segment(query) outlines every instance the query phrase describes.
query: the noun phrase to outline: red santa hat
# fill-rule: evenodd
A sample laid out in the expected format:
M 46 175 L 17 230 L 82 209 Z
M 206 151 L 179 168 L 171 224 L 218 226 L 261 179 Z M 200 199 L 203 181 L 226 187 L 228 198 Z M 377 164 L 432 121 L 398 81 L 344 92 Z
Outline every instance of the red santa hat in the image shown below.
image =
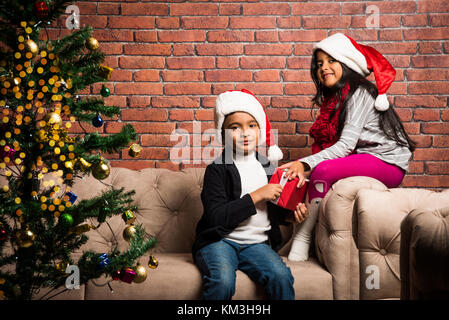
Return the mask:
M 214 113 L 215 127 L 217 130 L 217 139 L 221 144 L 221 133 L 224 120 L 227 115 L 236 112 L 245 112 L 253 116 L 259 126 L 260 130 L 259 145 L 266 143 L 268 147 L 267 158 L 271 161 L 281 160 L 283 158 L 283 154 L 279 147 L 274 142 L 274 136 L 271 130 L 271 126 L 264 109 L 259 100 L 249 91 L 245 89 L 240 90 L 230 90 L 219 94 L 216 100 Z
M 396 72 L 395 70 L 383 55 L 371 47 L 359 44 L 350 37 L 341 33 L 336 33 L 315 44 L 314 49 L 320 49 L 348 67 L 358 73 L 366 77 L 372 72 L 374 73 L 378 91 L 378 95 L 375 101 L 375 108 L 380 111 L 384 111 L 389 108 L 389 104 L 386 93 L 392 82 L 394 81 Z

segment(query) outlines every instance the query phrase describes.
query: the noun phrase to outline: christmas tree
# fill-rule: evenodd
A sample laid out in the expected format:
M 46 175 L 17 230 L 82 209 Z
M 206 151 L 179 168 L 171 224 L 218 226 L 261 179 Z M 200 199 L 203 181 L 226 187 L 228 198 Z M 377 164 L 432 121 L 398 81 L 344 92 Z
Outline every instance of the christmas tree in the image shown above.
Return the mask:
M 70 1 L 0 0 L 0 107 L 1 111 L 0 134 L 0 177 L 4 182 L 0 187 L 0 295 L 7 299 L 32 299 L 37 290 L 44 288 L 54 290 L 64 286 L 68 275 L 65 271 L 71 265 L 79 267 L 80 285 L 103 275 L 128 282 L 142 282 L 146 275 L 135 261 L 155 245 L 156 240 L 146 234 L 141 225 L 134 224 L 136 207 L 132 205 L 133 192 L 110 188 L 98 197 L 86 200 L 77 200 L 77 195 L 70 191 L 76 177 L 91 174 L 100 181 L 109 175 L 110 167 L 102 154 L 118 152 L 137 139 L 137 135 L 132 125 L 126 124 L 119 134 L 101 135 L 96 132 L 77 135 L 68 133 L 73 122 L 88 122 L 99 128 L 103 125 L 103 116 L 112 117 L 120 113 L 119 107 L 105 105 L 104 98 L 111 94 L 103 84 L 101 95 L 81 98 L 76 94 L 95 83 L 104 82 L 109 79 L 112 69 L 102 64 L 105 58 L 96 39 L 92 37 L 92 28 L 73 29 L 69 35 L 57 40 L 42 39 L 41 32 L 64 12 Z M 124 253 L 112 248 L 110 252 L 83 252 L 78 261 L 73 261 L 71 255 L 88 241 L 86 232 L 104 223 L 113 215 L 122 215 L 129 248 Z M 139 145 L 133 144 L 130 148 L 130 154 L 138 155 Z M 96 225 L 90 224 L 86 221 L 95 221 Z M 154 257 L 149 258 L 155 265 Z

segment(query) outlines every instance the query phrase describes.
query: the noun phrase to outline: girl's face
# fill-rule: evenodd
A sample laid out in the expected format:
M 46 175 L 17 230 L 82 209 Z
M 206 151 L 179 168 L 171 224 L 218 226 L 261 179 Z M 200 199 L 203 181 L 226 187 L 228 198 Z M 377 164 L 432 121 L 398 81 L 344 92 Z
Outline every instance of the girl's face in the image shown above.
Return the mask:
M 343 72 L 341 64 L 336 60 L 323 51 L 319 49 L 316 54 L 317 73 L 317 77 L 321 84 L 329 88 L 333 87 L 341 78 Z
M 250 152 L 254 151 L 258 144 L 259 133 L 260 131 L 259 126 L 256 120 L 249 114 L 245 112 L 234 112 L 234 113 L 227 115 L 225 119 L 223 125 L 225 142 L 228 146 L 231 141 L 232 141 L 233 150 L 246 155 Z

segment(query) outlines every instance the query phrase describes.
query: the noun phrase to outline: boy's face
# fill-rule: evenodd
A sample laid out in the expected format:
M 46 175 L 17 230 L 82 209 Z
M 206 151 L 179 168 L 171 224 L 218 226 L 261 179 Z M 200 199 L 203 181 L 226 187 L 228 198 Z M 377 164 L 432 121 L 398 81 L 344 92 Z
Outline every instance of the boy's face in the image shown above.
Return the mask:
M 233 150 L 246 155 L 256 149 L 258 142 L 260 128 L 256 120 L 249 114 L 245 112 L 234 112 L 234 113 L 227 115 L 224 121 L 223 126 L 224 131 L 223 137 L 225 142 L 229 147 L 232 140 L 232 144 Z

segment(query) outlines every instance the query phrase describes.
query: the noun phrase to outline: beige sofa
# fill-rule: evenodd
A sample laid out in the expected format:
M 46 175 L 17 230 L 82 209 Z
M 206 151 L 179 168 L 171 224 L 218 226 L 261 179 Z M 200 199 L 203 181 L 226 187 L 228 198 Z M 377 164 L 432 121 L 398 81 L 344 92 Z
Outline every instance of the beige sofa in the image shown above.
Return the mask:
M 400 299 L 400 271 L 399 267 L 400 225 L 403 218 L 414 209 L 425 208 L 430 209 L 449 205 L 449 191 L 437 192 L 420 189 L 388 189 L 379 181 L 365 177 L 354 177 L 341 180 L 334 184 L 322 203 L 316 230 L 314 248 L 311 259 L 305 262 L 291 262 L 286 259 L 291 244 L 288 240 L 279 252 L 293 272 L 296 299 Z M 106 284 L 109 279 L 101 278 L 82 286 L 79 290 L 66 291 L 53 299 L 199 299 L 201 295 L 201 275 L 192 261 L 191 248 L 195 234 L 195 226 L 202 213 L 200 197 L 204 172 L 204 168 L 194 168 L 176 172 L 165 169 L 150 168 L 138 171 L 121 168 L 112 168 L 110 176 L 101 182 L 90 176 L 76 182 L 72 190 L 82 200 L 99 194 L 110 185 L 137 191 L 134 199 L 138 208 L 137 223 L 142 223 L 148 233 L 158 238 L 158 245 L 150 252 L 157 257 L 160 266 L 156 269 L 149 269 L 147 265 L 149 253 L 140 260 L 148 270 L 148 279 L 140 284 L 112 281 L 113 294 Z M 92 249 L 98 252 L 108 252 L 116 245 L 122 250 L 129 246 L 121 234 L 126 225 L 120 216 L 114 216 L 99 228 L 88 233 L 89 241 L 83 249 Z M 238 271 L 235 299 L 265 299 L 263 288 L 254 284 L 243 272 Z M 286 240 L 290 239 L 292 232 L 292 226 L 281 229 Z M 41 290 L 36 299 L 43 295 L 46 290 Z

